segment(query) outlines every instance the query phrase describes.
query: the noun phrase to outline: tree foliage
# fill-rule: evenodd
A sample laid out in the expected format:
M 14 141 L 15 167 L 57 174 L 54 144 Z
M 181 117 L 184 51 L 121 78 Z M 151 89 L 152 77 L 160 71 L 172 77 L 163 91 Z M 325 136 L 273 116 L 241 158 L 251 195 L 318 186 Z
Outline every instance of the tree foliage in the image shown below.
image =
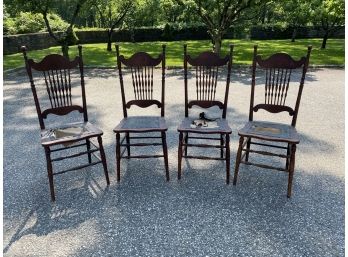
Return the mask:
M 330 32 L 336 29 L 338 25 L 344 25 L 345 11 L 344 0 L 317 0 L 313 3 L 315 7 L 313 13 L 313 21 L 316 25 L 321 26 L 324 31 L 323 40 L 321 48 L 324 49 L 326 48 L 326 43 L 329 36 Z
M 87 0 L 77 0 L 73 1 L 65 0 L 33 0 L 29 1 L 23 0 L 13 0 L 11 4 L 14 7 L 19 8 L 26 11 L 30 11 L 35 14 L 41 14 L 43 18 L 44 23 L 46 26 L 47 30 L 50 35 L 57 43 L 61 45 L 63 55 L 69 58 L 68 52 L 69 46 L 77 43 L 78 39 L 73 29 L 78 15 L 82 7 Z M 66 4 L 65 7 L 70 16 L 69 20 L 68 25 L 65 29 L 62 34 L 56 34 L 53 28 L 52 23 L 50 18 L 49 20 L 50 13 L 55 11 L 57 6 L 63 2 Z
M 188 6 L 200 17 L 202 22 L 208 27 L 208 31 L 212 38 L 214 52 L 219 53 L 220 51 L 222 39 L 228 29 L 234 24 L 240 23 L 248 19 L 254 18 L 257 14 L 251 11 L 253 10 L 257 10 L 256 8 L 252 9 L 251 7 L 262 4 L 266 2 L 266 0 L 241 0 L 237 1 L 229 0 L 209 0 L 205 1 L 197 0 L 174 0 L 182 6 Z
M 108 34 L 108 41 L 107 49 L 110 50 L 113 32 L 117 28 L 126 28 L 132 30 L 137 27 L 159 26 L 164 29 L 165 38 L 171 39 L 172 28 L 188 26 L 205 25 L 211 37 L 214 51 L 219 52 L 223 38 L 231 27 L 244 27 L 242 31 L 246 31 L 252 26 L 261 25 L 289 27 L 293 28 L 292 40 L 295 40 L 297 28 L 309 25 L 321 26 L 323 33 L 323 41 L 322 48 L 325 48 L 327 39 L 332 31 L 339 25 L 344 25 L 344 0 L 338 0 L 30 0 L 4 0 L 4 33 L 10 34 L 43 31 L 43 23 L 47 30 L 55 40 L 59 41 L 62 46 L 71 44 L 77 41 L 74 31 L 74 27 L 86 28 L 96 27 L 105 29 Z M 65 32 L 62 36 L 58 37 L 54 32 L 63 28 Z
M 12 18 L 8 17 L 9 18 L 4 19 L 4 34 L 17 34 L 32 33 L 44 31 L 48 31 L 47 30 L 42 14 L 38 13 L 26 12 L 21 12 L 15 16 L 17 17 Z M 51 26 L 52 31 L 56 32 L 57 31 L 64 31 L 68 27 L 68 23 L 63 20 L 60 16 L 54 13 L 48 13 L 47 17 Z
M 311 0 L 281 0 L 276 3 L 274 10 L 277 16 L 276 21 L 281 22 L 293 28 L 293 31 L 291 41 L 294 43 L 298 27 L 303 26 L 309 23 L 312 13 L 312 8 L 313 8 Z
M 93 5 L 86 7 L 94 7 L 97 11 L 96 18 L 99 18 L 101 27 L 107 28 L 108 41 L 107 44 L 107 51 L 111 51 L 112 34 L 117 27 L 121 26 L 125 19 L 126 15 L 134 14 L 134 4 L 133 0 L 98 0 L 91 4 Z

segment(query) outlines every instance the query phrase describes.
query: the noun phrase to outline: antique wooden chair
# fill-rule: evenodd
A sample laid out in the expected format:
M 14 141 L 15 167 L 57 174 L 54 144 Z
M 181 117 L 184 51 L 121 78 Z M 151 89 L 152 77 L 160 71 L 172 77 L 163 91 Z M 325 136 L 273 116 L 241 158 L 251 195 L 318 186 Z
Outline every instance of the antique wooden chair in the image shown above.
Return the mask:
M 124 118 L 120 122 L 114 129 L 116 136 L 116 153 L 117 181 L 120 181 L 120 166 L 121 158 L 157 158 L 164 157 L 166 176 L 167 181 L 169 181 L 168 156 L 166 138 L 166 132 L 168 129 L 164 116 L 165 116 L 165 45 L 162 46 L 162 53 L 156 58 L 151 57 L 148 53 L 142 52 L 138 52 L 134 54 L 128 59 L 119 53 L 119 45 L 116 45 L 117 61 L 121 89 L 123 113 Z M 134 105 L 142 108 L 146 108 L 155 105 L 159 108 L 161 108 L 161 112 L 160 116 L 128 116 L 127 109 Z M 162 146 L 163 150 L 163 155 L 131 155 L 130 149 L 131 145 L 133 147 L 137 146 L 141 147 L 145 146 Z M 122 64 L 130 70 L 132 81 L 132 90 L 134 94 L 134 100 L 126 101 L 125 89 L 122 68 Z M 154 84 L 153 73 L 155 66 L 161 64 L 162 71 L 160 99 L 155 99 L 154 92 Z M 148 139 L 161 139 L 161 142 L 149 142 Z M 125 136 L 121 140 L 120 135 L 122 132 Z M 140 135 L 131 136 L 130 134 L 144 134 Z M 127 156 L 124 156 L 125 150 L 127 150 Z M 154 135 L 160 132 L 160 136 Z M 126 147 L 121 151 L 121 147 Z M 144 141 L 139 143 L 139 140 Z
M 260 55 L 257 55 L 257 46 L 254 46 L 254 52 L 252 68 L 252 80 L 250 104 L 249 117 L 249 121 L 238 133 L 240 137 L 238 150 L 236 160 L 233 184 L 236 185 L 240 162 L 247 165 L 252 165 L 263 168 L 279 170 L 288 172 L 288 182 L 287 197 L 291 196 L 292 183 L 294 171 L 296 146 L 300 141 L 299 137 L 295 128 L 299 109 L 300 102 L 311 50 L 311 46 L 308 47 L 307 56 L 295 61 L 292 57 L 285 53 L 276 53 L 266 59 L 262 59 Z M 270 113 L 275 114 L 283 112 L 288 112 L 292 119 L 291 125 L 274 122 L 258 121 L 254 121 L 253 113 L 261 109 Z M 285 168 L 281 167 L 276 167 L 259 163 L 253 163 L 249 161 L 249 153 L 254 153 L 263 155 L 280 157 L 286 159 Z M 265 72 L 264 103 L 254 104 L 255 94 L 255 81 L 257 67 Z M 297 96 L 294 108 L 290 107 L 286 102 L 291 82 L 294 78 L 293 74 L 295 70 L 302 70 L 302 74 L 297 91 Z M 256 145 L 264 147 L 269 147 L 286 150 L 286 154 L 282 154 L 271 152 L 251 149 L 251 145 Z M 266 143 L 263 141 L 271 141 L 273 144 Z M 285 146 L 281 145 L 285 143 Z
M 36 62 L 32 59 L 28 59 L 25 46 L 22 46 L 26 69 L 30 82 L 41 130 L 41 143 L 45 150 L 49 183 L 51 196 L 51 200 L 55 201 L 54 183 L 53 178 L 56 175 L 75 170 L 102 163 L 107 183 L 109 186 L 109 180 L 106 161 L 102 141 L 103 132 L 88 121 L 83 65 L 82 54 L 82 47 L 78 45 L 79 55 L 74 60 L 70 61 L 61 55 L 55 54 L 50 54 L 43 58 L 40 62 Z M 51 114 L 62 116 L 67 115 L 73 111 L 77 111 L 83 115 L 83 122 L 66 123 L 54 128 L 46 128 L 45 120 Z M 53 172 L 53 162 L 59 161 L 84 155 L 88 154 L 88 164 L 77 166 L 61 171 Z M 51 154 L 60 151 L 77 147 L 86 147 L 86 149 L 74 154 L 57 157 L 52 158 Z M 72 97 L 72 86 L 75 82 L 81 88 L 79 95 L 81 95 L 79 104 L 75 103 L 75 97 Z M 37 85 L 45 85 L 46 91 L 42 97 L 38 97 L 38 92 L 42 91 Z M 90 138 L 97 138 L 98 146 L 91 141 Z M 73 75 L 78 72 L 77 81 L 75 81 Z M 99 160 L 92 162 L 92 155 Z M 49 99 L 48 108 L 44 103 Z M 94 153 L 100 151 L 100 157 Z
M 187 158 L 222 160 L 226 160 L 226 183 L 229 184 L 230 170 L 230 135 L 232 131 L 226 119 L 230 79 L 230 75 L 232 63 L 233 44 L 230 47 L 230 53 L 222 59 L 215 53 L 209 51 L 203 52 L 194 58 L 187 54 L 187 45 L 184 45 L 184 75 L 185 97 L 185 117 L 178 128 L 179 136 L 178 159 L 178 179 L 181 179 L 181 173 L 182 157 Z M 213 127 L 193 126 L 198 117 L 189 117 L 189 111 L 194 105 L 203 108 L 218 107 L 222 112 L 221 118 L 215 119 Z M 220 157 L 213 157 L 197 155 L 187 155 L 187 151 L 188 147 L 215 148 L 220 149 Z M 225 91 L 223 100 L 216 100 L 216 90 L 220 88 L 217 86 L 219 69 L 223 72 L 225 67 L 227 73 Z M 188 64 L 194 67 L 196 91 L 194 99 L 189 100 L 188 89 Z M 221 144 L 203 144 L 196 141 L 203 140 L 208 141 L 217 140 Z M 225 148 L 225 157 L 224 155 Z

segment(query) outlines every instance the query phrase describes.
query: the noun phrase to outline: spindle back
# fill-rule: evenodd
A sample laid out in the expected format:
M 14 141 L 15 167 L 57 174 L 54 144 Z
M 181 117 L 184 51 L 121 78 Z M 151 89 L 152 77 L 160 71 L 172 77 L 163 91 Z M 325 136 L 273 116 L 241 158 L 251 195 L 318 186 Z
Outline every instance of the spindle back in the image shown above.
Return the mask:
M 292 126 L 295 126 L 297 118 L 304 82 L 306 73 L 308 68 L 311 46 L 308 47 L 307 56 L 296 61 L 289 55 L 285 53 L 276 53 L 266 59 L 262 59 L 261 55 L 257 55 L 257 45 L 255 45 L 254 50 L 252 70 L 252 80 L 251 95 L 249 115 L 249 120 L 253 121 L 253 113 L 258 111 L 259 109 L 263 109 L 271 113 L 279 113 L 284 111 L 289 113 L 292 117 Z M 294 70 L 297 70 L 302 69 L 302 73 L 297 94 L 295 107 L 288 106 L 286 102 L 291 81 L 293 77 Z M 254 105 L 255 93 L 256 75 L 257 69 L 263 70 L 265 75 L 264 99 L 264 103 Z
M 200 53 L 197 58 L 193 58 L 187 54 L 187 46 L 185 43 L 184 48 L 184 72 L 185 94 L 185 117 L 188 117 L 188 109 L 191 109 L 194 105 L 198 106 L 202 108 L 209 108 L 215 106 L 217 106 L 224 111 L 222 111 L 222 117 L 226 118 L 227 107 L 230 77 L 232 62 L 233 45 L 230 46 L 230 51 L 229 55 L 225 56 L 224 58 L 220 58 L 218 54 L 208 51 Z M 227 66 L 227 76 L 224 101 L 217 101 L 215 98 L 216 94 L 219 71 L 221 71 L 226 64 Z M 196 96 L 196 100 L 189 100 L 188 91 L 188 80 L 187 76 L 188 72 L 188 64 L 194 67 L 195 71 Z
M 88 121 L 85 90 L 82 55 L 82 46 L 78 45 L 79 56 L 76 56 L 74 60 L 71 61 L 59 54 L 51 54 L 44 57 L 40 62 L 36 62 L 32 59 L 28 59 L 27 54 L 27 50 L 25 46 L 20 47 L 24 57 L 27 74 L 28 74 L 35 103 L 41 129 L 45 129 L 44 119 L 46 119 L 49 113 L 61 116 L 76 110 L 81 113 L 83 113 L 84 121 Z M 50 108 L 42 110 L 36 88 L 36 79 L 34 83 L 33 71 L 37 71 L 42 73 L 42 78 L 46 87 L 46 91 L 50 104 Z M 82 106 L 73 103 L 72 98 L 72 70 L 76 70 L 77 68 L 79 72 L 81 88 Z
M 157 105 L 158 108 L 161 108 L 161 116 L 164 117 L 165 107 L 164 109 L 165 103 L 165 45 L 162 45 L 162 53 L 156 58 L 151 57 L 148 53 L 144 52 L 138 52 L 134 54 L 130 57 L 126 58 L 119 53 L 119 45 L 116 45 L 117 61 L 117 65 L 119 72 L 119 77 L 120 81 L 122 98 L 123 106 L 123 111 L 124 117 L 127 117 L 127 109 L 134 105 L 144 108 L 148 107 L 152 105 Z M 125 90 L 124 85 L 122 68 L 122 64 L 129 68 L 131 73 L 132 83 L 134 95 L 134 99 L 126 102 L 125 95 Z M 154 84 L 153 73 L 155 66 L 159 65 L 161 63 L 162 71 L 162 76 L 161 99 L 154 99 Z

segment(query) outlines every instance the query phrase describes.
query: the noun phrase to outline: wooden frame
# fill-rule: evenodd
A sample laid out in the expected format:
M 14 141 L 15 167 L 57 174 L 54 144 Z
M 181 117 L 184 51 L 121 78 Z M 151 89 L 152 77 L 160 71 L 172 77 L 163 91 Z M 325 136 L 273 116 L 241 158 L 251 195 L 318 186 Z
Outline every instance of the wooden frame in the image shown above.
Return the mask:
M 260 55 L 257 55 L 257 45 L 254 45 L 254 51 L 252 69 L 252 79 L 250 103 L 249 114 L 249 122 L 238 133 L 240 137 L 236 160 L 233 184 L 236 185 L 240 163 L 248 165 L 252 165 L 263 168 L 283 171 L 288 172 L 288 181 L 287 198 L 291 197 L 295 160 L 296 147 L 300 140 L 295 128 L 303 89 L 306 74 L 308 67 L 311 50 L 311 46 L 308 47 L 306 56 L 297 61 L 287 54 L 283 53 L 276 53 L 266 59 L 262 59 Z M 263 109 L 268 112 L 273 113 L 288 112 L 292 118 L 291 125 L 265 122 L 257 122 L 253 120 L 253 114 L 260 109 Z M 266 73 L 265 92 L 265 103 L 255 105 L 254 101 L 255 91 L 255 76 L 257 66 L 264 69 Z M 291 78 L 291 72 L 296 69 L 302 69 L 302 73 L 295 105 L 294 108 L 286 105 L 286 99 Z M 249 162 L 249 153 L 254 153 L 263 155 L 280 157 L 286 159 L 285 168 Z M 251 149 L 251 145 L 256 145 L 286 150 L 286 154 L 282 154 L 271 152 Z M 280 142 L 287 144 L 284 146 L 264 143 L 262 141 Z M 260 143 L 254 139 L 261 140 Z
M 232 131 L 226 120 L 228 97 L 229 92 L 230 76 L 232 63 L 233 45 L 230 45 L 230 54 L 221 59 L 217 54 L 208 51 L 201 53 L 198 57 L 194 58 L 187 54 L 187 45 L 184 45 L 184 76 L 185 98 L 185 118 L 178 128 L 179 135 L 178 158 L 178 179 L 181 179 L 182 158 L 190 158 L 203 159 L 222 160 L 226 160 L 226 183 L 229 184 L 230 176 L 230 135 Z M 192 121 L 189 117 L 189 110 L 194 106 L 198 106 L 204 108 L 208 108 L 215 106 L 222 110 L 222 118 L 217 121 L 218 128 L 213 130 L 197 128 L 191 128 L 190 125 Z M 218 68 L 227 65 L 227 75 L 225 91 L 224 102 L 215 100 L 215 96 L 218 76 Z M 188 64 L 189 64 L 196 69 L 196 100 L 188 100 L 188 80 L 187 76 L 188 70 Z M 187 155 L 188 147 L 215 148 L 220 149 L 220 157 L 213 157 L 193 155 Z M 212 144 L 204 144 L 194 143 L 198 139 L 203 139 L 209 141 L 219 141 L 220 145 Z M 196 134 L 199 134 L 203 136 L 193 136 Z M 211 135 L 218 135 L 219 137 L 214 137 Z M 225 151 L 225 158 L 224 155 L 224 149 Z
M 90 123 L 88 121 L 87 106 L 86 101 L 82 52 L 82 46 L 78 45 L 79 55 L 75 59 L 71 61 L 60 55 L 56 54 L 47 55 L 40 62 L 36 62 L 32 59 L 28 59 L 25 45 L 21 47 L 23 54 L 27 73 L 29 78 L 41 130 L 41 143 L 44 148 L 45 152 L 50 190 L 51 196 L 51 200 L 55 202 L 54 182 L 53 178 L 55 175 L 62 174 L 69 171 L 81 169 L 90 166 L 102 163 L 106 180 L 108 185 L 110 185 L 105 154 L 102 142 L 102 137 L 103 132 Z M 58 128 L 46 130 L 44 121 L 50 113 L 51 114 L 62 116 L 68 114 L 73 111 L 77 111 L 83 114 L 83 122 L 69 124 L 65 124 Z M 41 108 L 34 81 L 32 69 L 43 73 L 47 92 L 51 107 L 42 111 Z M 88 155 L 88 164 L 79 166 L 56 172 L 53 172 L 53 168 L 52 163 L 70 158 L 74 158 L 86 154 Z M 82 106 L 72 104 L 70 71 L 75 68 L 79 70 L 81 89 Z M 52 153 L 77 147 L 86 147 L 88 151 L 83 151 L 78 153 L 61 157 L 52 158 Z M 77 128 L 81 128 L 82 132 L 73 136 L 65 136 L 58 138 L 54 136 L 54 132 L 72 127 Z M 66 147 L 55 147 L 61 144 L 72 144 L 74 145 Z M 98 146 L 89 140 L 96 137 L 98 142 Z M 92 156 L 96 157 L 98 161 L 92 163 Z M 79 144 L 74 144 L 80 141 L 85 141 L 85 143 Z M 100 157 L 94 154 L 98 151 L 100 152 Z M 92 145 L 95 149 L 90 149 Z
M 116 163 L 117 181 L 120 181 L 120 166 L 122 158 L 130 159 L 131 158 L 157 158 L 164 157 L 166 180 L 169 181 L 168 154 L 166 139 L 166 132 L 168 128 L 164 117 L 165 115 L 165 45 L 162 46 L 162 53 L 156 58 L 151 57 L 148 53 L 142 52 L 138 52 L 134 54 L 128 59 L 119 53 L 119 45 L 116 45 L 117 63 L 121 90 L 123 114 L 124 118 L 114 129 L 116 136 Z M 136 116 L 128 117 L 127 109 L 134 105 L 144 108 L 155 105 L 162 110 L 160 116 Z M 122 68 L 122 64 L 131 70 L 132 78 L 132 83 L 134 94 L 134 99 L 126 102 Z M 163 150 L 163 155 L 131 155 L 130 147 L 157 146 L 162 146 Z M 161 99 L 153 99 L 153 71 L 155 67 L 161 64 L 162 73 L 161 84 Z M 132 136 L 129 134 L 140 134 L 149 132 L 159 132 L 160 136 Z M 161 139 L 161 142 L 146 142 L 130 143 L 134 140 L 147 140 L 150 139 Z M 125 134 L 121 141 L 121 133 Z M 127 156 L 124 155 L 127 149 Z M 121 152 L 121 147 L 125 148 Z

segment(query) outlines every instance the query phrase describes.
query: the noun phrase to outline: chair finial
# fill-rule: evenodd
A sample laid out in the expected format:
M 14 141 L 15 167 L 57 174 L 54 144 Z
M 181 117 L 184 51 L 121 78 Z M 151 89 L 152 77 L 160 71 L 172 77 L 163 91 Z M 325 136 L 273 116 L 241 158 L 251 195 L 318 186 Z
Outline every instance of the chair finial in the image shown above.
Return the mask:
M 20 47 L 22 48 L 20 48 L 23 54 L 25 60 L 27 60 L 27 48 L 24 44 L 23 46 Z
M 22 46 L 20 47 L 22 48 L 20 48 L 22 52 L 23 52 L 27 51 L 27 47 L 24 45 Z

